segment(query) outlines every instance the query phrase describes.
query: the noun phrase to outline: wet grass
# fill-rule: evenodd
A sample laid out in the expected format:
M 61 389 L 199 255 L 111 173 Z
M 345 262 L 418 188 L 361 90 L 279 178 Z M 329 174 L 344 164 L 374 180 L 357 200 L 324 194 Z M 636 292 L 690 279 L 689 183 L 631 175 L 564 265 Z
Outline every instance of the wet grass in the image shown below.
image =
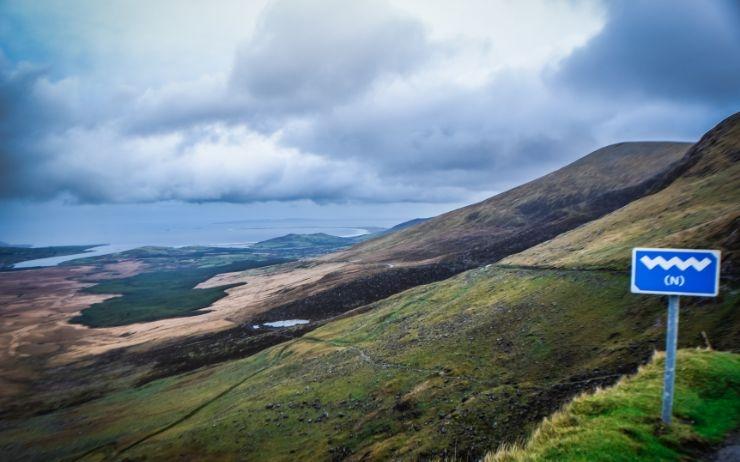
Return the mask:
M 696 457 L 711 444 L 719 442 L 729 431 L 740 427 L 740 355 L 706 350 L 682 350 L 678 352 L 676 391 L 674 406 L 674 421 L 670 427 L 665 427 L 660 420 L 660 413 L 664 356 L 658 355 L 635 375 L 621 380 L 616 386 L 578 397 L 561 411 L 546 419 L 523 446 L 503 448 L 487 456 L 485 462 L 580 461 L 628 462 L 636 460 L 645 461 L 670 461 Z
M 614 273 L 525 270 L 493 268 L 470 271 L 445 281 L 413 289 L 378 303 L 369 312 L 327 324 L 298 339 L 291 340 L 250 357 L 153 382 L 138 388 L 117 392 L 70 409 L 7 424 L 0 436 L 0 449 L 16 457 L 64 458 L 89 452 L 90 457 L 172 460 L 181 457 L 194 459 L 301 460 L 367 456 L 372 459 L 396 457 L 425 458 L 452 456 L 475 458 L 504 442 L 526 437 L 536 424 L 577 393 L 613 382 L 646 359 L 662 344 L 664 305 L 659 298 L 625 295 L 628 276 Z M 728 291 L 716 305 L 682 305 L 681 346 L 701 345 L 700 330 L 706 330 L 718 349 L 737 342 L 737 292 Z

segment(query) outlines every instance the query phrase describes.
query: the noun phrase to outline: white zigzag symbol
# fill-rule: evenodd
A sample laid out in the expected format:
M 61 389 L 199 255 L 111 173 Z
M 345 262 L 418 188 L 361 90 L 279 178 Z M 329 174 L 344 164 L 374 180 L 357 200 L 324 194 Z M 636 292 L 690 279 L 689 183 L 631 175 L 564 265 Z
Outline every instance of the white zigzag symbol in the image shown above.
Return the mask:
M 677 257 L 673 257 L 666 261 L 662 256 L 658 256 L 652 259 L 645 255 L 640 260 L 650 271 L 657 266 L 659 266 L 664 270 L 668 270 L 675 266 L 682 271 L 684 271 L 689 267 L 693 267 L 695 270 L 700 272 L 706 268 L 712 261 L 708 258 L 704 258 L 700 261 L 693 257 L 689 258 L 685 261 Z

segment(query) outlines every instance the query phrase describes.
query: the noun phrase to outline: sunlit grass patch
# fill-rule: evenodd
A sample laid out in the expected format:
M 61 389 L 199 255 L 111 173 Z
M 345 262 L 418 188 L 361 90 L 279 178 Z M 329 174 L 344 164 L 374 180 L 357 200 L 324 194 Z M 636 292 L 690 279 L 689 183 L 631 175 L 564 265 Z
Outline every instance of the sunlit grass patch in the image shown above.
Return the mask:
M 505 446 L 486 457 L 485 462 L 542 461 L 548 460 L 567 461 L 651 461 L 678 460 L 697 449 L 719 441 L 729 431 L 740 426 L 740 355 L 736 354 L 703 350 L 680 350 L 678 357 L 674 423 L 667 429 L 660 420 L 660 412 L 664 356 L 659 354 L 636 374 L 623 379 L 616 386 L 577 397 L 561 411 L 544 420 L 525 444 L 518 446 Z

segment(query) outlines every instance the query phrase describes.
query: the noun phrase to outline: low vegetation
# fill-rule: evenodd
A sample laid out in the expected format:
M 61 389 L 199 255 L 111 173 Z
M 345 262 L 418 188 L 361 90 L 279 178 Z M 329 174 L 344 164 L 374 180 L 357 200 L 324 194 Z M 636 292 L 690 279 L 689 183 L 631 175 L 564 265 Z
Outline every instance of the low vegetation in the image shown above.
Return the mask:
M 90 265 L 101 267 L 105 265 L 122 261 L 133 260 L 143 263 L 148 270 L 168 270 L 202 268 L 224 266 L 236 262 L 249 260 L 258 261 L 269 259 L 270 255 L 257 255 L 251 248 L 234 248 L 199 246 L 173 247 L 145 246 L 125 251 L 106 255 L 71 260 L 61 264 L 65 266 Z
M 279 259 L 290 260 L 317 256 L 337 250 L 343 249 L 369 238 L 371 234 L 352 237 L 341 237 L 320 233 L 314 234 L 291 234 L 267 240 L 245 247 L 232 248 L 226 247 L 197 246 L 175 247 L 145 246 L 122 252 L 94 257 L 78 259 L 64 263 L 64 265 L 95 265 L 100 266 L 125 260 L 136 260 L 144 263 L 148 269 L 167 270 L 221 266 L 244 260 L 261 261 Z
M 492 266 L 411 290 L 370 306 L 366 312 L 327 324 L 299 338 L 269 348 L 253 356 L 154 381 L 140 387 L 115 392 L 80 405 L 13 422 L 9 420 L 0 436 L 0 449 L 15 458 L 72 458 L 143 459 L 231 459 L 294 460 L 342 458 L 447 457 L 476 458 L 503 442 L 526 437 L 534 425 L 579 392 L 615 382 L 622 374 L 631 372 L 662 344 L 664 304 L 658 297 L 624 295 L 628 276 L 611 272 L 507 269 Z M 739 336 L 738 292 L 729 291 L 715 304 L 686 302 L 682 308 L 681 346 L 703 345 L 701 331 L 706 331 L 717 348 L 729 348 Z
M 659 418 L 660 412 L 664 356 L 659 354 L 636 374 L 620 381 L 616 386 L 578 397 L 561 411 L 544 420 L 525 444 L 519 447 L 506 447 L 488 455 L 484 462 L 575 461 L 596 461 L 613 462 L 681 460 L 698 456 L 709 446 L 719 442 L 728 431 L 740 428 L 740 355 L 736 354 L 703 350 L 681 350 L 678 354 L 674 421 L 670 427 L 664 426 Z
M 371 235 L 367 234 L 351 237 L 343 237 L 335 236 L 324 233 L 315 233 L 313 234 L 290 234 L 260 242 L 252 246 L 252 249 L 261 251 L 284 252 L 290 252 L 291 255 L 304 256 L 314 256 L 346 248 L 366 239 Z
M 93 305 L 82 311 L 80 315 L 73 318 L 71 322 L 93 327 L 109 327 L 183 316 L 192 316 L 204 313 L 203 309 L 226 295 L 226 290 L 240 284 L 235 284 L 197 290 L 195 286 L 217 274 L 251 269 L 284 262 L 284 260 L 271 260 L 261 261 L 247 260 L 220 266 L 198 267 L 148 272 L 125 278 L 105 281 L 84 290 L 89 293 L 119 295 Z

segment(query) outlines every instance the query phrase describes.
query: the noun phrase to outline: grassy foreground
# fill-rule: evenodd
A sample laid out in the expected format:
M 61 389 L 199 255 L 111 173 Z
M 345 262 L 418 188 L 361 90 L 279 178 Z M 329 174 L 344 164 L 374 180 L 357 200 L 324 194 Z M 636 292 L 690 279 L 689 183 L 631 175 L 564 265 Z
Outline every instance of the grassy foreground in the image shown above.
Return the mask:
M 676 398 L 674 404 L 674 422 L 668 430 L 659 420 L 664 354 L 659 354 L 635 375 L 623 379 L 615 386 L 576 398 L 561 411 L 544 420 L 523 447 L 506 447 L 485 457 L 486 462 L 543 461 L 547 460 L 568 461 L 656 461 L 679 460 L 721 440 L 726 433 L 740 426 L 740 354 L 702 350 L 681 350 L 678 355 L 677 368 Z

